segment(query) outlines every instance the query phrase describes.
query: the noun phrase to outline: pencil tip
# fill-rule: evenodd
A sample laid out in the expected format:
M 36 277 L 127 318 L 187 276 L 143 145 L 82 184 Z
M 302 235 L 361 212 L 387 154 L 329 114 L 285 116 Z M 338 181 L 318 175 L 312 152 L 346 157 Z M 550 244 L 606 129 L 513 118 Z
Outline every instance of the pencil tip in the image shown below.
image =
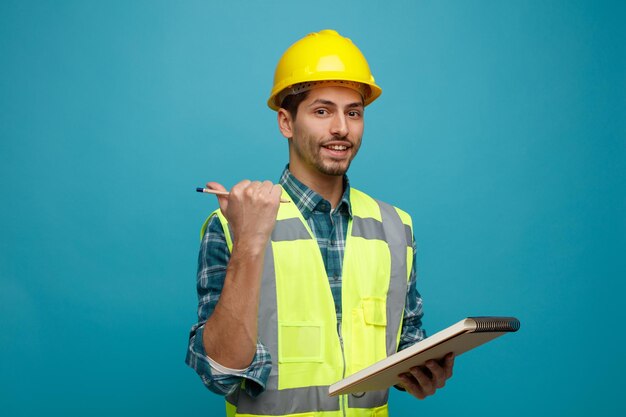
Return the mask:
M 201 187 L 196 187 L 196 191 L 199 192 L 203 192 L 203 188 Z

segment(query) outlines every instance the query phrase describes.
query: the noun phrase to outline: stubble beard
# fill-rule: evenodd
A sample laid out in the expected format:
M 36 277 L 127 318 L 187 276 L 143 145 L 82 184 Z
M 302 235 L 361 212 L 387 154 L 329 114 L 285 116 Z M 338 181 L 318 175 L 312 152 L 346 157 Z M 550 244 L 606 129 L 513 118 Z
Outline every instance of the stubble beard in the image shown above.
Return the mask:
M 322 159 L 320 146 L 315 140 L 311 139 L 306 141 L 306 150 L 304 151 L 298 148 L 298 146 L 294 144 L 294 150 L 306 164 L 313 167 L 319 172 L 325 175 L 332 176 L 343 176 L 348 170 L 352 161 L 358 152 L 360 144 L 361 143 L 353 144 L 351 148 L 352 152 L 349 159 L 335 160 L 331 158 Z M 333 138 L 330 140 L 340 140 L 352 143 L 344 138 Z

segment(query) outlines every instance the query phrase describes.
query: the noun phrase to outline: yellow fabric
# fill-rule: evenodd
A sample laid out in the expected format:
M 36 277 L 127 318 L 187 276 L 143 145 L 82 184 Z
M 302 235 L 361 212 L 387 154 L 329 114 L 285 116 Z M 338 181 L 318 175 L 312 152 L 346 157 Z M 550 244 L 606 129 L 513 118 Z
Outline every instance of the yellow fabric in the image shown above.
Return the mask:
M 385 405 L 371 409 L 350 409 L 349 417 L 388 417 L 388 406 L 386 403 Z
M 333 300 L 320 251 L 315 238 L 304 240 L 272 242 L 276 279 L 277 313 L 279 335 L 278 382 L 278 390 L 308 386 L 319 386 L 332 384 L 342 378 L 343 361 L 336 328 L 336 318 Z M 292 204 L 284 204 L 279 210 L 278 219 L 299 218 L 312 236 L 310 229 L 297 208 Z M 303 356 L 287 355 L 288 352 L 294 353 L 294 349 Z M 297 279 L 296 274 L 303 278 Z
M 386 357 L 386 297 L 389 284 L 389 274 L 391 263 L 387 242 L 352 236 L 350 226 L 345 250 L 342 280 L 342 309 L 344 316 L 342 323 L 345 350 L 352 358 L 346 365 L 346 377 L 377 361 Z M 382 222 L 379 206 L 372 198 L 355 189 L 351 189 L 351 205 L 353 217 L 372 218 Z
M 202 241 L 203 238 L 209 223 L 211 219 L 215 214 L 216 213 L 212 213 L 205 221 L 202 226 L 200 232 L 200 240 Z
M 388 417 L 388 408 L 387 404 L 373 409 L 350 409 L 349 417 Z M 343 417 L 343 413 L 340 409 L 339 411 L 321 412 L 312 412 L 292 414 L 288 417 Z M 235 414 L 236 412 L 235 406 L 232 405 L 226 401 L 227 417 L 258 417 L 258 415 L 248 414 Z
M 225 401 L 226 411 L 226 416 L 229 417 L 235 417 L 236 415 L 236 406 L 235 406 L 227 401 Z
M 367 218 L 372 218 L 382 222 L 382 218 L 379 207 L 375 200 L 357 189 L 351 188 L 350 195 L 352 215 L 356 217 Z
M 280 363 L 293 362 L 323 362 L 324 358 L 324 322 L 279 322 L 278 335 L 279 340 L 285 342 L 279 344 L 278 348 L 279 360 Z
M 311 386 L 327 386 L 387 356 L 386 349 L 386 304 L 391 264 L 389 248 L 385 241 L 352 236 L 352 222 L 349 222 L 342 274 L 342 309 L 344 313 L 341 329 L 344 347 L 343 354 L 337 332 L 337 322 L 333 300 L 322 258 L 315 238 L 290 241 L 271 241 L 274 258 L 277 302 L 278 340 L 279 351 L 277 361 L 279 390 Z M 353 216 L 382 220 L 379 206 L 372 198 L 351 188 L 351 203 Z M 312 237 L 310 229 L 295 204 L 281 204 L 277 217 L 278 221 L 298 217 Z M 388 416 L 387 405 L 371 409 L 346 409 L 346 416 L 353 417 Z M 339 417 L 344 415 L 341 411 L 292 414 L 289 417 Z M 229 249 L 233 250 L 226 220 L 218 209 L 213 215 L 218 215 L 224 229 Z M 227 402 L 227 416 L 252 417 L 248 414 L 236 414 L 236 407 Z M 401 220 L 410 226 L 410 217 L 398 209 Z M 411 268 L 412 250 L 407 248 L 408 272 Z M 344 396 L 340 402 L 344 408 L 348 402 Z M 284 189 L 282 197 L 289 198 Z M 344 354 L 346 360 L 344 376 Z
M 201 228 L 200 235 L 200 240 L 204 239 L 203 238 L 209 223 L 213 216 L 218 216 L 221 223 L 225 232 L 225 237 L 229 250 L 232 251 L 233 242 L 230 233 L 228 233 L 227 221 L 220 209 L 217 209 L 206 219 Z

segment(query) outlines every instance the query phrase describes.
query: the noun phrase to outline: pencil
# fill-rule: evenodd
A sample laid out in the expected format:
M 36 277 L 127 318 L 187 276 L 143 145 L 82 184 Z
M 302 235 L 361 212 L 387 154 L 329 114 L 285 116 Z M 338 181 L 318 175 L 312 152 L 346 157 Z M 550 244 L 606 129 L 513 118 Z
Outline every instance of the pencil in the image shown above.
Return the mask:
M 228 196 L 230 192 L 226 191 L 223 191 L 210 189 L 208 188 L 198 187 L 197 186 L 196 191 L 201 193 L 205 193 L 223 196 Z M 287 203 L 291 202 L 290 200 L 282 199 L 281 197 L 280 202 L 283 203 Z

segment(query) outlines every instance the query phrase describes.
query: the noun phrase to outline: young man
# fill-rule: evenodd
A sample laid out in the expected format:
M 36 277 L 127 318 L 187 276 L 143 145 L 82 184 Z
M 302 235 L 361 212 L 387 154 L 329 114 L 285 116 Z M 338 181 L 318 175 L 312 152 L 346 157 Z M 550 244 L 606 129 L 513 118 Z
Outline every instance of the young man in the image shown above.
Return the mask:
M 305 415 L 344 416 L 387 415 L 388 390 L 328 398 L 328 385 L 423 339 L 421 300 L 415 286 L 414 245 L 410 218 L 406 213 L 352 188 L 345 175 L 361 144 L 364 125 L 364 108 L 381 94 L 363 55 L 350 40 L 333 31 L 326 30 L 308 35 L 291 46 L 279 61 L 268 106 L 277 111 L 278 128 L 289 144 L 289 163 L 278 184 L 245 180 L 232 187 L 229 197 L 218 197 L 219 209 L 205 222 L 198 269 L 199 321 L 191 330 L 187 363 L 197 371 L 208 389 L 226 396 L 228 415 Z M 419 399 L 432 394 L 452 375 L 453 358 L 450 354 L 440 363 L 430 361 L 425 369 L 415 368 L 404 376 L 402 388 Z M 207 183 L 208 188 L 225 190 L 219 183 Z

